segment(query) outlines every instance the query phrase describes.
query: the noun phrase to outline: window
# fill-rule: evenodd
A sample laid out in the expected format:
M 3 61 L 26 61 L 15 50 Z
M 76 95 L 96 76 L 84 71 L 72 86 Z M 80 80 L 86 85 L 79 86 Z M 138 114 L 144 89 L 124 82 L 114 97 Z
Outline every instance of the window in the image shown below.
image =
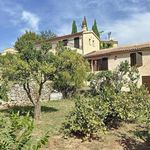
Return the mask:
M 142 52 L 138 52 L 137 55 L 137 67 L 139 67 L 143 65 L 142 56 Z
M 101 59 L 95 60 L 94 62 L 94 66 L 93 67 L 94 71 L 101 71 L 108 70 L 108 58 L 103 58 Z
M 132 53 L 130 54 L 130 58 L 131 66 L 135 66 L 139 67 L 142 66 L 142 52 L 138 52 L 136 53 Z
M 93 39 L 93 48 L 95 45 L 95 43 Z
M 97 71 L 100 71 L 101 69 L 102 63 L 102 59 L 98 59 L 97 62 Z
M 63 46 L 67 46 L 68 42 L 68 40 L 66 39 L 64 40 L 63 41 Z
M 74 46 L 75 48 L 79 48 L 79 37 L 75 38 L 74 39 Z
M 89 45 L 91 45 L 91 39 L 89 39 Z

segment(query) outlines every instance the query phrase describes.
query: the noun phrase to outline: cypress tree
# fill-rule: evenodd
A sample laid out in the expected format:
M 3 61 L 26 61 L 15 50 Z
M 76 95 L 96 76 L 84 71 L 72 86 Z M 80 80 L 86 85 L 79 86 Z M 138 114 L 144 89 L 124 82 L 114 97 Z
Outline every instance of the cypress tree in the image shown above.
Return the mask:
M 92 27 L 93 32 L 99 37 L 100 37 L 99 30 L 98 32 L 97 23 L 95 19 L 94 22 L 94 23 Z
M 73 20 L 72 25 L 72 34 L 77 33 L 77 28 L 75 20 Z

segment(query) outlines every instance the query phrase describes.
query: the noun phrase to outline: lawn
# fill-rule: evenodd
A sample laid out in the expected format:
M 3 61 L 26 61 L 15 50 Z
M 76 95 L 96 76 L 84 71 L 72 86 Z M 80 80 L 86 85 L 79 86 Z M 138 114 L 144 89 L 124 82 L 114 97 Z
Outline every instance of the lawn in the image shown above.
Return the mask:
M 64 135 L 63 134 L 59 132 L 63 122 L 64 122 L 66 118 L 65 118 L 67 114 L 71 111 L 74 106 L 74 101 L 72 100 L 62 100 L 58 101 L 54 101 L 44 102 L 42 104 L 42 120 L 35 125 L 34 133 L 35 137 L 38 137 L 49 131 L 49 140 L 42 150 L 77 150 L 75 149 L 82 150 L 124 150 L 122 149 L 129 150 L 146 150 L 150 149 L 150 148 L 143 137 L 144 133 L 144 128 L 141 126 L 137 124 L 128 123 L 123 123 L 121 127 L 117 129 L 114 129 L 110 131 L 103 135 L 102 134 L 102 138 L 98 140 L 86 141 L 83 142 L 81 139 L 71 138 L 64 139 L 62 135 Z M 5 113 L 9 113 L 13 111 L 16 111 L 21 110 L 22 114 L 28 111 L 32 112 L 30 113 L 32 116 L 33 107 L 31 106 L 26 106 L 24 107 L 16 107 L 8 109 L 3 110 L 0 112 Z

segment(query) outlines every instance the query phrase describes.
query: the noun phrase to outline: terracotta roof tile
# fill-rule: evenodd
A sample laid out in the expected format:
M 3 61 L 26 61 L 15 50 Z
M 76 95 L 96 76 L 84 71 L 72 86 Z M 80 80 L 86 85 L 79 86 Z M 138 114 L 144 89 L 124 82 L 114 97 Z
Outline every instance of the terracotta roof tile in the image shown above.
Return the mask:
M 87 58 L 99 56 L 108 55 L 116 53 L 120 53 L 129 52 L 131 51 L 132 52 L 141 50 L 146 48 L 150 48 L 150 41 L 149 43 L 145 43 L 136 45 L 131 45 L 125 46 L 114 48 L 103 49 L 89 53 L 84 56 Z

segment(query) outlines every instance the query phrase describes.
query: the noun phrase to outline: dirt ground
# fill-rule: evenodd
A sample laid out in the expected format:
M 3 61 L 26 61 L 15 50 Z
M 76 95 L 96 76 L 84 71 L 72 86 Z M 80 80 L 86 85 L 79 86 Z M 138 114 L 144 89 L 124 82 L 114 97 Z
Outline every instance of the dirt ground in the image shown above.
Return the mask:
M 150 150 L 150 143 L 146 143 L 144 139 L 143 140 L 141 135 L 140 137 L 140 130 L 142 134 L 143 130 L 144 132 L 143 128 L 135 124 L 123 124 L 119 129 L 115 129 L 110 131 L 104 135 L 103 135 L 101 139 L 97 140 L 87 141 L 83 141 L 80 139 L 72 138 L 64 139 L 61 135 L 57 135 L 50 138 L 48 143 L 44 149 L 41 150 Z M 139 132 L 139 134 L 137 134 L 137 133 L 137 128 Z

